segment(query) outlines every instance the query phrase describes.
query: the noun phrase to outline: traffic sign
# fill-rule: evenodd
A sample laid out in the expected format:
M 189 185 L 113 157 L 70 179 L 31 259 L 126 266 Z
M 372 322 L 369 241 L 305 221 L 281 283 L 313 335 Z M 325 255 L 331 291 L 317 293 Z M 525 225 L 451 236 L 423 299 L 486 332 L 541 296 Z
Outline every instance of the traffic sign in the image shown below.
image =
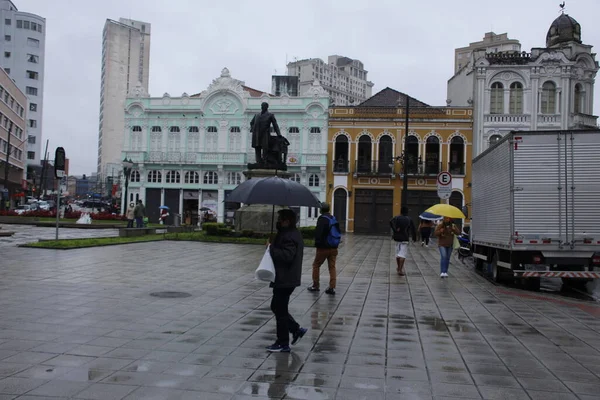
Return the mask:
M 55 176 L 57 178 L 61 178 L 65 176 L 66 159 L 64 147 L 58 147 L 55 152 L 55 160 L 54 164 Z
M 450 185 L 452 181 L 452 177 L 450 173 L 443 171 L 445 172 L 440 172 L 437 177 L 437 183 L 438 187 L 441 186 L 448 186 Z
M 443 187 L 438 187 L 437 194 L 438 192 L 438 197 L 442 199 L 448 199 L 451 197 L 452 189 L 451 187 L 447 186 L 441 186 Z

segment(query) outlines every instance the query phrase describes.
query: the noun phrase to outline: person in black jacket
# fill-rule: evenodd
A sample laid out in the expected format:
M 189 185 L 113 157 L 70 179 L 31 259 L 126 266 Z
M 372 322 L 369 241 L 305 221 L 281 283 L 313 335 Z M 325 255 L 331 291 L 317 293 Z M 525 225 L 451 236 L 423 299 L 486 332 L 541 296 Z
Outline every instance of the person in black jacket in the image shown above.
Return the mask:
M 413 241 L 416 241 L 416 229 L 412 220 L 408 215 L 408 208 L 403 206 L 401 209 L 401 215 L 395 217 L 390 220 L 390 226 L 392 229 L 393 235 L 393 239 L 397 244 L 396 250 L 397 272 L 400 276 L 404 276 L 404 265 L 407 253 L 409 241 L 411 236 Z
M 320 290 L 319 278 L 321 265 L 327 260 L 330 278 L 328 287 L 325 292 L 331 295 L 335 294 L 336 282 L 336 260 L 338 253 L 337 247 L 333 247 L 328 244 L 327 239 L 329 234 L 331 213 L 329 203 L 321 203 L 321 215 L 318 219 L 315 231 L 315 242 L 316 252 L 313 266 L 312 277 L 313 281 L 312 285 L 307 288 L 308 291 L 314 292 Z
M 273 289 L 273 297 L 271 303 L 271 310 L 275 314 L 277 329 L 277 341 L 266 349 L 271 352 L 290 352 L 289 334 L 291 333 L 293 338 L 291 344 L 296 344 L 308 330 L 301 327 L 288 312 L 289 299 L 294 289 L 301 284 L 302 265 L 304 244 L 301 234 L 296 228 L 296 215 L 294 211 L 289 209 L 285 209 L 278 212 L 277 233 L 270 246 L 270 252 L 275 268 L 275 281 L 270 285 Z

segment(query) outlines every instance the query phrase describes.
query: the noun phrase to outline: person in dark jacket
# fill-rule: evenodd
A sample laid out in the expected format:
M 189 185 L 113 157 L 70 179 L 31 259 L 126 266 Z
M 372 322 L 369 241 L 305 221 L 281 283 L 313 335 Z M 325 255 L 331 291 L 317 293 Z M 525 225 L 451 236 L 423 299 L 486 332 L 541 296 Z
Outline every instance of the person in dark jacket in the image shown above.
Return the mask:
M 404 265 L 407 253 L 409 241 L 411 236 L 413 241 L 416 241 L 416 230 L 413 222 L 408 215 L 408 207 L 401 207 L 401 215 L 394 217 L 390 222 L 390 227 L 392 228 L 393 236 L 393 240 L 397 243 L 396 250 L 397 272 L 400 276 L 404 276 Z
M 313 292 L 320 290 L 319 278 L 321 265 L 327 260 L 330 278 L 328 287 L 325 292 L 331 295 L 335 294 L 336 282 L 336 260 L 338 253 L 337 247 L 333 247 L 328 244 L 327 239 L 329 234 L 331 213 L 329 203 L 321 203 L 321 215 L 318 219 L 315 231 L 315 242 L 316 252 L 313 264 L 312 277 L 312 285 L 306 289 Z
M 289 339 L 290 332 L 293 339 L 291 344 L 296 344 L 308 330 L 301 327 L 288 312 L 289 299 L 294 289 L 301 284 L 302 265 L 304 244 L 301 234 L 296 228 L 296 215 L 294 211 L 289 209 L 285 209 L 278 212 L 277 233 L 270 246 L 270 252 L 275 268 L 275 281 L 270 285 L 273 289 L 273 297 L 271 303 L 271 309 L 275 316 L 277 328 L 277 341 L 266 349 L 271 352 L 290 352 Z

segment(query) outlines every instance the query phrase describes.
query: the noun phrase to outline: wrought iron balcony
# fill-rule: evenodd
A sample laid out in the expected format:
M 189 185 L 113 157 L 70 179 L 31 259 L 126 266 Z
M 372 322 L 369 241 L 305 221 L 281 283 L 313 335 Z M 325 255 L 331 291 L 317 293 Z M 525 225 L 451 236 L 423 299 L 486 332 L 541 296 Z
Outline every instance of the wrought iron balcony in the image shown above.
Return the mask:
M 333 172 L 336 173 L 348 173 L 349 171 L 349 160 L 339 159 L 339 160 L 333 162 Z
M 452 163 L 452 162 L 448 164 L 448 172 L 453 175 L 465 175 L 465 164 L 463 163 Z
M 223 164 L 225 165 L 246 164 L 246 153 L 231 153 L 209 152 L 176 152 L 150 151 L 148 152 L 126 151 L 126 158 L 130 158 L 135 163 L 143 163 L 180 164 Z
M 389 175 L 393 174 L 394 170 L 394 163 L 391 161 L 374 161 L 368 160 L 366 161 L 356 161 L 355 167 L 355 171 L 357 175 Z

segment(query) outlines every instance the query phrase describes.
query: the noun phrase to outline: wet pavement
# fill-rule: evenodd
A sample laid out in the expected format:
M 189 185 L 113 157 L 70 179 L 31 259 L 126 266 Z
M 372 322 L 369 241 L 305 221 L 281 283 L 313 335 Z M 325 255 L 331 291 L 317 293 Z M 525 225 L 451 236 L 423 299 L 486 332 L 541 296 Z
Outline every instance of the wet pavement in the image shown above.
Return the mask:
M 172 242 L 146 243 L 90 249 L 61 251 L 4 247 L 0 249 L 0 399 L 223 399 L 454 399 L 597 399 L 600 392 L 600 308 L 594 303 L 496 286 L 453 260 L 449 279 L 439 280 L 437 249 L 410 247 L 406 278 L 396 276 L 392 243 L 386 238 L 349 236 L 340 251 L 337 295 L 306 292 L 314 249 L 306 249 L 302 286 L 293 293 L 290 311 L 309 331 L 290 354 L 268 354 L 263 347 L 274 342 L 275 326 L 269 306 L 271 292 L 265 283 L 253 280 L 253 272 L 265 249 L 259 246 Z M 149 294 L 162 291 L 190 293 L 186 298 L 159 298 Z M 323 267 L 322 281 L 327 282 L 327 269 Z
M 3 231 L 8 231 L 16 233 L 12 236 L 6 237 L 0 237 L 0 248 L 7 247 L 11 247 L 28 243 L 36 242 L 40 239 L 49 240 L 55 240 L 56 229 L 51 227 L 38 227 L 31 225 L 1 224 Z M 86 229 L 64 228 L 59 228 L 59 239 L 91 238 L 100 237 L 117 237 L 119 233 L 118 229 Z

